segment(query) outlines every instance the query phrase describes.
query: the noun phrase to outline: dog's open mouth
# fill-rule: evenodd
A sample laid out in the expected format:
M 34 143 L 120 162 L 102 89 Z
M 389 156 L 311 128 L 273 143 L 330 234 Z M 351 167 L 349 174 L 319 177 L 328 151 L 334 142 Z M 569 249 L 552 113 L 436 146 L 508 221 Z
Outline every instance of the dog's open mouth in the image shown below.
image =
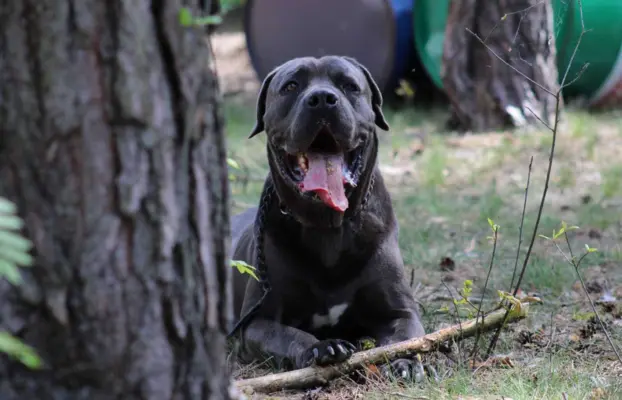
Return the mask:
M 340 212 L 344 212 L 348 206 L 348 194 L 357 184 L 361 161 L 362 145 L 350 152 L 342 152 L 329 130 L 322 129 L 307 151 L 292 155 L 283 152 L 285 168 L 285 172 L 302 193 L 308 193 L 313 196 L 317 196 L 323 202 L 330 207 Z

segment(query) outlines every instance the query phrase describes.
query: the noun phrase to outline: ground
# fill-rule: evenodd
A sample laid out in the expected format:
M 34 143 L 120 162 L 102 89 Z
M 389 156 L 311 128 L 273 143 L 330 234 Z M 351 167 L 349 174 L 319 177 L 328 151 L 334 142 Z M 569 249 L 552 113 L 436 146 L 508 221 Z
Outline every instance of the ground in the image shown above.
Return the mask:
M 508 290 L 514 270 L 529 163 L 533 159 L 519 264 L 523 262 L 531 237 L 543 191 L 552 137 L 546 129 L 461 135 L 444 131 L 445 109 L 420 111 L 407 106 L 384 108 L 392 130 L 381 134 L 380 164 L 391 193 L 400 225 L 400 244 L 407 268 L 414 273 L 413 289 L 424 310 L 425 327 L 428 332 L 456 322 L 452 300 L 467 279 L 473 281 L 472 301 L 477 304 L 484 293 L 483 310 L 492 309 L 498 297 L 497 290 Z M 524 292 L 537 294 L 544 304 L 533 306 L 527 318 L 506 328 L 495 351 L 498 363 L 482 366 L 474 372 L 459 361 L 468 357 L 474 341 L 467 341 L 450 355 L 427 356 L 443 379 L 438 383 L 400 385 L 373 379 L 362 385 L 342 380 L 325 389 L 304 393 L 277 393 L 270 398 L 332 399 L 337 398 L 379 399 L 383 398 L 440 399 L 470 398 L 485 399 L 622 399 L 622 369 L 596 320 L 576 271 L 552 241 L 537 236 L 521 287 Z M 538 233 L 550 237 L 563 221 L 579 228 L 569 232 L 570 245 L 577 258 L 586 251 L 585 244 L 598 250 L 584 258 L 578 271 L 617 348 L 622 351 L 622 134 L 622 111 L 592 114 L 570 107 L 565 111 L 557 140 L 553 170 Z M 267 169 L 264 134 L 247 140 L 255 117 L 254 102 L 259 85 L 250 66 L 243 36 L 234 30 L 225 29 L 214 35 L 213 42 L 225 100 L 226 129 L 229 153 L 241 169 L 232 169 L 233 213 L 256 203 Z M 487 290 L 483 291 L 493 249 L 488 219 L 499 225 L 497 246 Z M 243 369 L 235 371 L 234 377 L 245 377 L 267 371 Z M 568 257 L 568 249 L 561 237 L 556 242 Z

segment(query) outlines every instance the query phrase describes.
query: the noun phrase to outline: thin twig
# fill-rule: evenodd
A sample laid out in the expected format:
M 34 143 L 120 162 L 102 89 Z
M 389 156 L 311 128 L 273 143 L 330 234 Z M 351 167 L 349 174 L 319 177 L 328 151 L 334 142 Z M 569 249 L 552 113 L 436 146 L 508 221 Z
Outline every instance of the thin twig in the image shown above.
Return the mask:
M 545 91 L 550 94 L 556 99 L 555 108 L 555 119 L 553 128 L 551 129 L 552 135 L 552 140 L 547 171 L 544 188 L 541 199 L 533 232 L 527 252 L 520 272 L 519 277 L 513 292 L 513 296 L 516 296 L 522 282 L 536 238 L 549 186 L 553 163 L 559 123 L 562 92 L 571 66 L 580 45 L 583 35 L 586 33 L 584 24 L 582 8 L 582 0 L 577 0 L 579 5 L 580 11 L 582 31 L 580 35 L 564 74 L 564 76 L 559 86 L 559 90 L 555 93 L 536 82 L 508 63 L 499 56 L 476 35 L 471 32 L 494 56 L 514 71 Z M 495 334 L 492 339 L 487 352 L 489 355 L 493 352 L 499 337 L 503 324 Z M 509 313 L 506 312 L 506 318 Z
M 564 232 L 564 236 L 569 250 L 570 256 L 569 262 L 574 268 L 578 278 L 579 279 L 584 292 L 597 319 L 608 341 L 619 361 L 622 366 L 622 358 L 619 353 L 597 310 L 590 296 L 582 276 L 579 270 L 580 263 L 583 259 L 588 253 L 584 253 L 582 257 L 576 262 L 572 250 L 568 237 L 567 232 Z M 557 243 L 554 243 L 567 260 L 568 258 L 563 251 L 562 252 Z
M 523 230 L 529 190 L 531 173 L 532 172 L 533 156 L 532 156 L 529 163 L 527 181 L 525 188 L 524 202 L 523 206 L 521 219 L 519 231 L 519 240 L 516 255 L 514 269 L 509 291 L 511 292 L 513 288 L 519 261 L 520 255 L 520 251 L 522 244 L 523 234 Z M 490 357 L 495 347 L 501 332 L 501 329 L 498 329 L 493 336 L 486 352 L 486 359 Z
M 493 242 L 493 246 L 491 258 L 488 271 L 482 292 L 480 303 L 478 306 L 476 317 L 476 322 L 480 315 L 482 306 L 484 301 L 484 297 L 492 270 L 494 265 L 494 261 L 496 252 L 498 235 L 498 228 L 496 225 L 492 227 L 494 231 Z M 475 363 L 475 357 L 477 356 L 478 348 L 478 343 L 480 338 L 481 332 L 479 329 L 476 334 L 475 341 L 472 352 L 471 357 L 473 364 Z
M 452 300 L 452 303 L 454 307 L 455 311 L 455 319 L 457 322 L 461 332 L 462 334 L 462 328 L 460 316 L 459 312 L 458 307 L 449 287 L 447 285 L 444 280 L 441 280 L 441 283 L 444 285 L 448 292 Z M 461 340 L 458 344 L 459 365 L 462 366 L 464 362 L 464 360 L 462 352 L 463 345 Z
M 568 74 L 570 70 L 570 67 L 576 56 L 579 47 L 583 37 L 586 32 L 585 28 L 583 12 L 582 5 L 582 0 L 576 0 L 578 1 L 580 17 L 581 29 L 581 33 L 579 37 L 576 45 L 570 58 L 570 61 L 567 67 L 563 78 L 561 82 L 560 92 L 564 87 Z
M 553 128 L 528 106 L 525 106 L 526 109 L 531 112 L 532 115 L 548 129 L 552 132 Z
M 490 51 L 496 58 L 533 84 L 552 96 L 556 96 L 556 94 L 531 78 L 510 64 L 501 57 L 493 50 L 475 33 L 468 28 L 464 28 L 472 35 Z
M 527 182 L 525 188 L 524 202 L 522 212 L 521 220 L 519 230 L 519 237 L 513 274 L 510 286 L 510 291 L 512 290 L 514 283 L 518 266 L 519 259 L 520 255 L 520 250 L 522 245 L 523 235 L 523 229 L 525 218 L 526 209 L 527 207 L 528 193 L 530 185 L 530 180 L 532 169 L 533 160 L 533 156 L 531 156 L 529 165 L 528 169 Z
M 505 13 L 501 19 L 495 23 L 493 27 L 484 39 L 484 42 L 487 42 L 490 36 L 497 28 L 500 22 L 504 21 L 507 17 L 515 14 L 522 13 L 520 21 L 522 24 L 522 21 L 529 11 L 534 7 L 540 5 L 544 3 L 544 0 L 542 2 L 532 5 L 524 9 L 507 13 Z M 517 28 L 513 42 L 516 40 L 517 35 L 520 28 L 520 22 Z
M 551 332 L 549 342 L 547 345 L 546 350 L 548 352 L 549 356 L 549 374 L 551 380 L 552 378 L 552 346 L 554 339 L 555 328 L 554 325 L 554 317 L 553 319 L 554 314 L 552 310 L 551 312 L 550 322 L 551 328 Z
M 416 396 L 408 395 L 403 393 L 397 392 L 386 392 L 387 395 L 399 397 L 416 400 L 429 400 L 429 397 L 423 396 Z

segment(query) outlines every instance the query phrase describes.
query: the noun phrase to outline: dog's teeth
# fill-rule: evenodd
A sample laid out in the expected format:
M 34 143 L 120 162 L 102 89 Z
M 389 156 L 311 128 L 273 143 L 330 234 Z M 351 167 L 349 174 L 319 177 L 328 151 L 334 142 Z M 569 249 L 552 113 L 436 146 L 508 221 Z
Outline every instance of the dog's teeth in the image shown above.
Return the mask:
M 303 153 L 298 153 L 297 159 L 298 163 L 299 166 L 304 173 L 305 173 L 308 171 L 307 158 L 305 154 Z
M 349 170 L 345 164 L 342 168 L 343 180 L 348 183 L 353 187 L 356 187 L 356 183 L 355 182 L 352 174 L 350 170 Z

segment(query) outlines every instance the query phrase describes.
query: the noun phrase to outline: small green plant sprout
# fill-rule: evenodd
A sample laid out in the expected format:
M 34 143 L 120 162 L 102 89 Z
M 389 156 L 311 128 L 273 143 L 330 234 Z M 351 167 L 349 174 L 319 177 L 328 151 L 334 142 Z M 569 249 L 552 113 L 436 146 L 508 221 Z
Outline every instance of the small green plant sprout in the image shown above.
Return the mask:
M 231 266 L 237 268 L 238 271 L 242 274 L 248 274 L 254 278 L 254 279 L 259 280 L 256 274 L 255 273 L 256 268 L 252 266 L 241 260 L 231 260 Z
M 492 240 L 496 240 L 496 237 L 499 230 L 500 226 L 495 223 L 494 222 L 491 218 L 487 218 L 488 222 L 489 225 L 492 231 L 494 236 L 488 236 L 487 239 Z
M 575 321 L 587 321 L 595 317 L 597 315 L 593 312 L 576 312 L 572 315 L 572 319 Z
M 473 318 L 478 308 L 471 302 L 470 297 L 472 293 L 472 289 L 473 281 L 468 279 L 464 281 L 462 288 L 457 292 L 460 296 L 460 300 L 453 299 L 453 302 L 457 309 L 458 310 L 466 311 L 467 318 Z
M 569 231 L 579 229 L 579 227 L 577 226 L 567 226 L 566 222 L 562 220 L 560 229 L 557 231 L 554 229 L 551 237 L 546 236 L 541 234 L 539 236 L 547 240 L 553 240 L 553 241 L 564 235 Z
M 191 10 L 186 7 L 182 7 L 179 12 L 179 21 L 181 25 L 187 27 L 194 26 L 217 25 L 222 23 L 222 17 L 219 15 L 210 15 L 201 17 L 197 17 L 193 16 Z
M 360 343 L 361 343 L 362 350 L 368 350 L 372 349 L 376 347 L 376 340 L 370 337 L 366 337 L 362 339 L 361 339 Z
M 226 161 L 228 166 L 234 169 L 239 171 L 241 168 L 239 164 L 235 159 L 231 157 L 227 157 Z M 228 174 L 228 178 L 230 182 L 235 182 L 237 178 L 235 174 L 236 173 L 231 172 Z
M 542 301 L 539 297 L 533 296 L 526 296 L 519 299 L 508 292 L 499 290 L 497 291 L 500 301 L 500 305 L 509 311 L 509 315 L 513 317 L 524 315 L 525 311 L 523 310 L 522 303 L 542 303 Z
M 589 253 L 597 252 L 598 250 L 598 249 L 590 247 L 588 244 L 585 244 L 586 252 Z
M 240 169 L 240 166 L 238 162 L 234 159 L 230 157 L 227 157 L 227 165 L 235 169 Z
M 18 267 L 28 267 L 32 266 L 34 262 L 33 257 L 29 253 L 32 247 L 32 243 L 18 232 L 24 225 L 23 220 L 17 215 L 17 208 L 15 204 L 7 199 L 0 197 L 0 279 L 5 279 L 10 283 L 14 285 L 18 285 L 22 283 L 22 278 Z M 7 332 L 0 331 L 0 353 L 6 354 L 10 357 L 18 360 L 31 369 L 36 369 L 40 367 L 42 363 L 35 350 Z

